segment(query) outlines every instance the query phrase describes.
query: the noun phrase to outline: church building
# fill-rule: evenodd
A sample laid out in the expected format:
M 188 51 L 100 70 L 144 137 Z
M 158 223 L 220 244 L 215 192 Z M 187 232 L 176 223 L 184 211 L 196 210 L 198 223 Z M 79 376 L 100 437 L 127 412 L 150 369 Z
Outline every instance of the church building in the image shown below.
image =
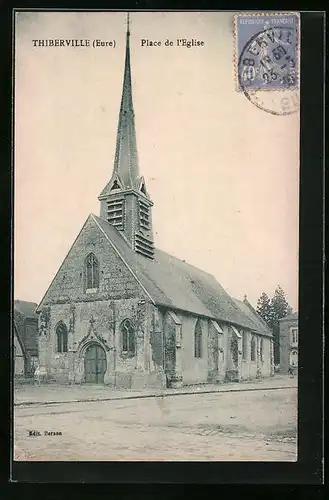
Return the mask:
M 128 25 L 126 37 L 126 50 L 122 97 L 119 117 L 114 165 L 112 176 L 99 196 L 100 215 L 89 215 L 37 309 L 39 318 L 38 329 L 39 359 L 40 367 L 46 370 L 48 380 L 63 383 L 105 384 L 114 387 L 139 389 L 145 387 L 177 387 L 190 384 L 215 383 L 270 376 L 274 374 L 272 333 L 247 300 L 241 301 L 231 298 L 213 276 L 181 260 L 155 248 L 152 223 L 152 203 L 145 181 L 139 170 L 132 94 L 130 52 L 130 34 Z

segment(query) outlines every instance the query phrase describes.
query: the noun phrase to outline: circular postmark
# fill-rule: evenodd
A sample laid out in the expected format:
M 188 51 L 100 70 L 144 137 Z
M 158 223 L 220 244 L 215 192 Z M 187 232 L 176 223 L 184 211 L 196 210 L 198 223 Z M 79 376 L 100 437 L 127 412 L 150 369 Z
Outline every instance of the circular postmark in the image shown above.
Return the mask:
M 299 111 L 299 87 L 297 37 L 296 29 L 288 27 L 271 27 L 265 26 L 263 30 L 251 37 L 241 51 L 238 63 L 238 82 L 239 88 L 252 103 L 260 109 L 275 115 L 288 115 Z

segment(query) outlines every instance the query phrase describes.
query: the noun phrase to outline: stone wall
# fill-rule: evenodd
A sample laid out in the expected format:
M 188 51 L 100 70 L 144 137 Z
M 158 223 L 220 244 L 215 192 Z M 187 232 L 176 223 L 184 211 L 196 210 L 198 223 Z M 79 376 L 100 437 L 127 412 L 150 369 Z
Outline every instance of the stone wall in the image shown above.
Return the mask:
M 216 383 L 220 381 L 220 377 L 221 369 L 223 369 L 223 334 L 219 334 L 218 330 L 219 326 L 216 329 L 215 322 L 208 320 L 208 370 L 208 374 L 207 381 L 210 383 Z
M 185 385 L 201 383 L 206 383 L 208 379 L 208 320 L 184 313 L 179 313 L 178 316 L 182 323 L 182 368 L 183 384 Z M 194 339 L 195 327 L 198 320 L 199 319 L 202 332 L 201 358 L 195 358 L 195 346 Z
M 271 339 L 267 337 L 263 336 L 257 335 L 249 331 L 244 331 L 243 335 L 246 337 L 246 353 L 245 357 L 242 357 L 242 366 L 241 377 L 243 380 L 252 379 L 259 377 L 266 377 L 272 375 L 273 367 L 273 360 L 271 360 Z M 256 341 L 256 357 L 254 361 L 251 360 L 251 341 L 253 335 Z M 261 337 L 263 340 L 263 360 L 261 359 L 260 350 L 260 341 Z
M 91 302 L 112 299 L 127 299 L 142 295 L 141 289 L 137 281 L 113 248 L 91 217 L 89 217 L 60 268 L 44 298 L 43 305 L 55 303 L 60 303 L 65 304 L 69 302 Z M 85 288 L 85 259 L 91 251 L 96 257 L 99 264 L 99 287 L 94 293 L 86 293 Z
M 40 331 L 39 340 L 40 364 L 47 369 L 48 380 L 60 383 L 84 383 L 84 357 L 86 349 L 91 342 L 99 344 L 105 350 L 107 368 L 104 380 L 105 384 L 123 388 L 141 388 L 146 385 L 161 387 L 165 385 L 162 356 L 162 346 L 158 347 L 159 339 L 162 335 L 161 326 L 157 325 L 154 332 L 154 321 L 155 309 L 153 305 L 145 300 L 138 298 L 103 301 L 54 304 L 43 309 L 40 314 Z M 136 353 L 132 356 L 122 352 L 122 335 L 121 324 L 125 319 L 129 319 L 134 329 L 136 337 Z M 68 353 L 57 353 L 57 341 L 56 328 L 60 322 L 64 323 L 68 331 Z M 158 344 L 153 342 L 157 339 Z
M 271 365 L 271 339 L 266 337 L 263 337 L 263 361 L 260 361 L 260 368 L 261 374 L 263 377 L 267 377 L 271 375 L 272 374 Z
M 246 347 L 242 349 L 243 351 L 241 369 L 241 376 L 242 380 L 244 380 L 255 377 L 257 368 L 256 363 L 252 363 L 255 365 L 252 371 L 251 352 L 251 341 L 252 335 L 250 331 L 244 330 L 242 332 L 243 339 L 242 337 L 242 344 Z M 254 371 L 254 375 L 252 372 Z

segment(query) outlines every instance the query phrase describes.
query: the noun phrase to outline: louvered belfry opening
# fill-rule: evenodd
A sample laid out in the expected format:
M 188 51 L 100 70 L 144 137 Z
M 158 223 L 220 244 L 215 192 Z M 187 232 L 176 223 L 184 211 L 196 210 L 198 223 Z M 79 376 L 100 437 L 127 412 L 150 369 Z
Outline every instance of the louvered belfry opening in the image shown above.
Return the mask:
M 138 207 L 139 231 L 135 235 L 135 251 L 149 258 L 154 258 L 154 244 L 152 238 L 149 237 L 151 224 L 150 217 L 150 209 L 149 204 L 145 201 L 139 198 L 138 203 Z
M 154 259 L 154 250 L 152 220 L 152 214 L 151 209 L 153 204 L 149 197 L 144 178 L 140 176 L 136 139 L 135 120 L 132 93 L 130 54 L 130 33 L 128 20 L 127 24 L 125 62 L 122 95 L 119 115 L 113 173 L 110 180 L 99 197 L 101 204 L 101 216 L 117 229 L 123 233 L 135 251 L 148 258 Z
M 149 258 L 154 258 L 154 245 L 153 241 L 150 240 L 142 235 L 143 234 L 136 233 L 135 238 L 135 248 L 136 252 L 141 254 Z
M 124 230 L 124 199 L 125 198 L 121 197 L 120 198 L 116 198 L 112 199 L 107 202 L 107 218 L 108 222 L 114 226 L 119 230 Z
M 150 229 L 150 217 L 149 208 L 148 204 L 143 201 L 144 200 L 139 199 L 139 215 L 140 227 L 143 231 L 143 229 L 147 231 Z

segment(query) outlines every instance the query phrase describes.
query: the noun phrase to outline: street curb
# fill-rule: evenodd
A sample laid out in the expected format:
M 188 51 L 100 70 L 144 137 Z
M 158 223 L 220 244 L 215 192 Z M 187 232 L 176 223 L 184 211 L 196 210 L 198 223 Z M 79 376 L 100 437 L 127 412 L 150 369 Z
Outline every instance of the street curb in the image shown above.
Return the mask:
M 229 389 L 217 390 L 190 391 L 170 393 L 159 393 L 145 394 L 121 396 L 116 396 L 101 398 L 95 398 L 77 399 L 58 401 L 47 401 L 43 402 L 37 401 L 32 401 L 20 402 L 14 403 L 14 406 L 51 405 L 70 403 L 91 402 L 114 401 L 137 399 L 143 399 L 161 397 L 161 398 L 174 396 L 204 394 L 214 394 L 227 393 L 240 392 L 263 391 L 285 389 L 297 389 L 297 386 L 280 386 L 278 387 L 268 387 L 246 388 Z

